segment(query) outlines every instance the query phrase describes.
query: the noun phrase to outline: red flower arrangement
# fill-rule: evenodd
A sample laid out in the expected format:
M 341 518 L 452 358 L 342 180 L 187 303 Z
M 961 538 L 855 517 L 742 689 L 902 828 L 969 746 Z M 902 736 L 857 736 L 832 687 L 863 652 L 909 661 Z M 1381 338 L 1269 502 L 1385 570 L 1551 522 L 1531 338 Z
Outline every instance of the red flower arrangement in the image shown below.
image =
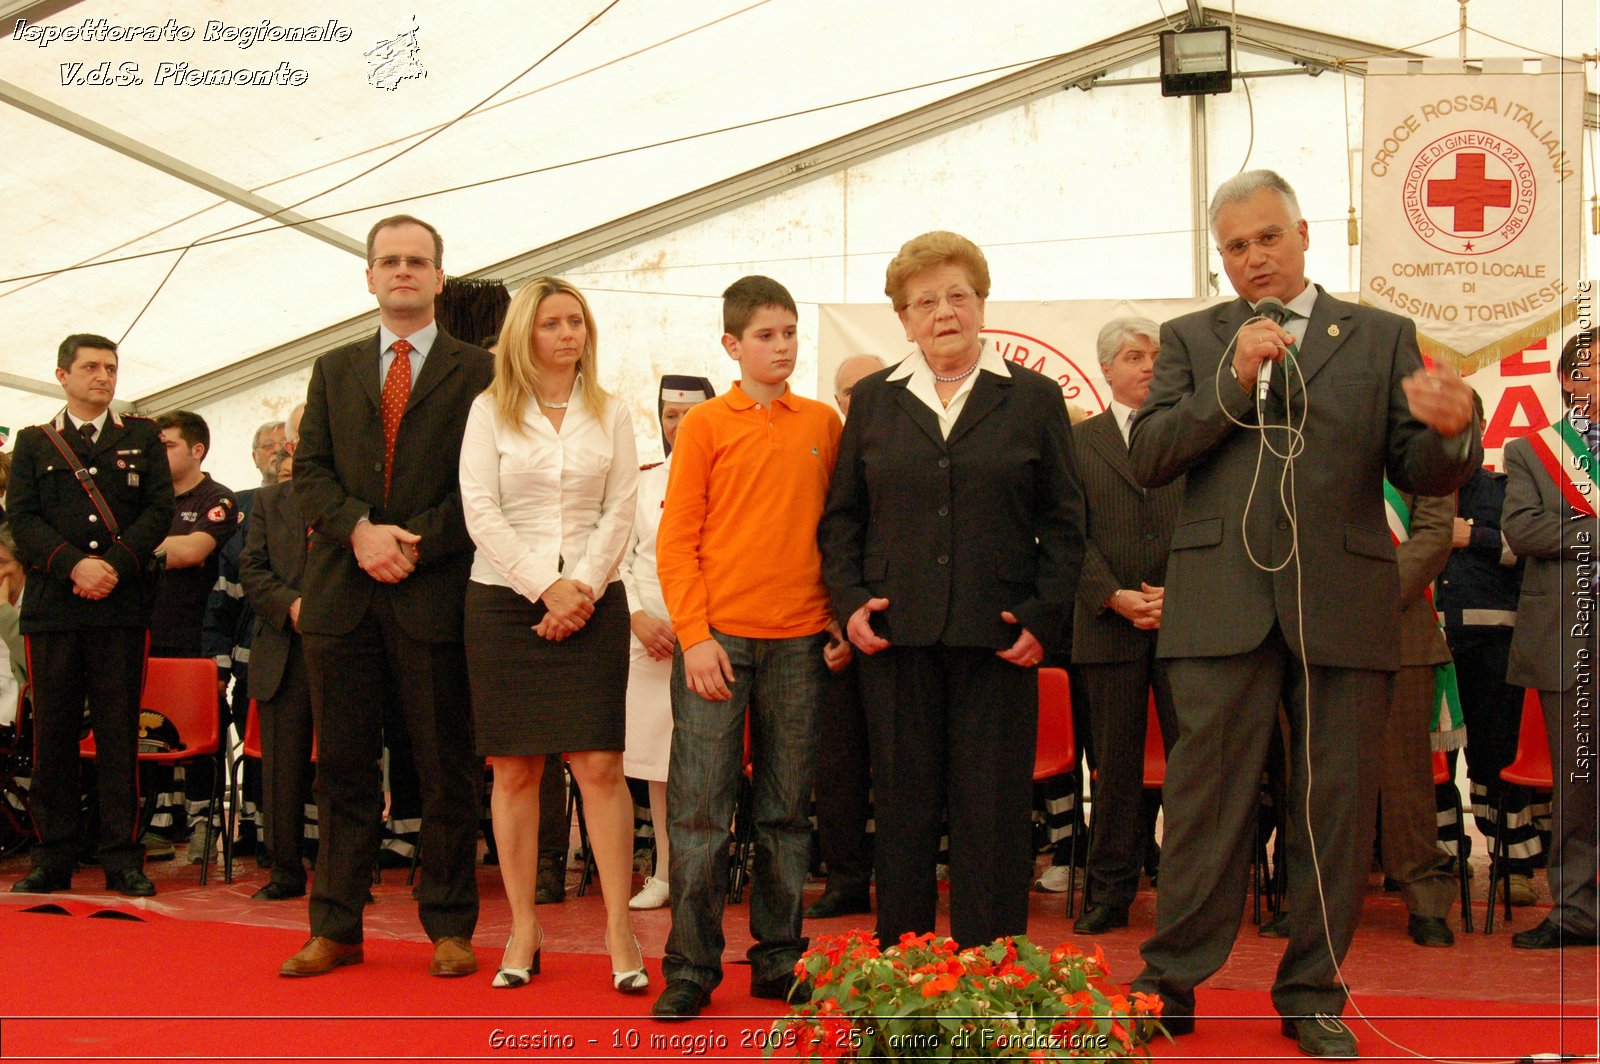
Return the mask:
M 1125 996 L 1111 978 L 1100 946 L 1089 956 L 1068 942 L 1047 951 L 1023 937 L 997 939 L 992 944 L 960 950 L 950 938 L 905 934 L 899 944 L 880 951 L 876 937 L 859 930 L 844 935 L 819 937 L 796 965 L 796 976 L 811 980 L 813 995 L 776 1022 L 766 1050 L 768 1056 L 782 1051 L 807 1061 L 871 1059 L 1148 1059 L 1147 1042 L 1159 1028 L 1160 998 L 1142 993 Z

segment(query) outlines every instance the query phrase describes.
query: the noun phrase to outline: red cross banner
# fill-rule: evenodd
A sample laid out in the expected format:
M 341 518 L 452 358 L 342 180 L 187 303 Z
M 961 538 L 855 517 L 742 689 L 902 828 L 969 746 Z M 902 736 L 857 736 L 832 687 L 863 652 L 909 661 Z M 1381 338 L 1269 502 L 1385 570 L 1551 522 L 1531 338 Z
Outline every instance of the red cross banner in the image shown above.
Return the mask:
M 1366 78 L 1362 167 L 1361 300 L 1414 318 L 1423 352 L 1468 374 L 1556 333 L 1578 316 L 1582 211 L 1582 132 L 1585 80 L 1582 65 L 1555 60 L 1487 59 L 1469 69 L 1454 60 L 1373 59 Z

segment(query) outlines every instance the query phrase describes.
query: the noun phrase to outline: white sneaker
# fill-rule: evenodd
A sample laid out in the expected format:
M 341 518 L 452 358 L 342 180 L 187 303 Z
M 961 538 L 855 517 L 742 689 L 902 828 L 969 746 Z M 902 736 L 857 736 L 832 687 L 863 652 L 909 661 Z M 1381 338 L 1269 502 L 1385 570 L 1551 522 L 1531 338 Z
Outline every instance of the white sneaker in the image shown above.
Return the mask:
M 670 893 L 668 881 L 650 875 L 644 882 L 640 891 L 629 901 L 629 908 L 635 910 L 645 910 L 661 908 L 669 904 Z
M 1033 889 L 1038 892 L 1055 893 L 1070 892 L 1073 888 L 1073 870 L 1071 866 L 1052 865 L 1035 881 Z
M 192 829 L 187 848 L 187 860 L 190 865 L 198 865 L 205 863 L 206 857 L 205 835 L 207 834 L 203 823 Z

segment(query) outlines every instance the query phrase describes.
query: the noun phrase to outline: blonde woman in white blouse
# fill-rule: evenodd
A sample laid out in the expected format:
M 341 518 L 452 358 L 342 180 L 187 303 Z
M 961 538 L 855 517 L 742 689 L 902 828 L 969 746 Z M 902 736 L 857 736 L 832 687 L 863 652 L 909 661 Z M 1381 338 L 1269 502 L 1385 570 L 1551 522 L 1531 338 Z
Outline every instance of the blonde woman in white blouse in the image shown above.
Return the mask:
M 540 781 L 547 753 L 566 753 L 581 793 L 607 915 L 605 938 L 617 991 L 642 992 L 649 982 L 630 918 L 632 803 L 623 777 L 624 707 L 629 655 L 629 608 L 617 571 L 633 524 L 638 467 L 631 420 L 623 404 L 599 388 L 595 326 L 581 292 L 559 278 L 540 277 L 519 290 L 511 302 L 499 342 L 495 382 L 473 403 L 461 451 L 461 497 L 467 527 L 477 547 L 466 603 L 466 644 L 478 751 L 493 762 L 492 813 L 502 875 L 514 924 L 493 986 L 521 987 L 538 971 L 542 936 L 535 909 Z

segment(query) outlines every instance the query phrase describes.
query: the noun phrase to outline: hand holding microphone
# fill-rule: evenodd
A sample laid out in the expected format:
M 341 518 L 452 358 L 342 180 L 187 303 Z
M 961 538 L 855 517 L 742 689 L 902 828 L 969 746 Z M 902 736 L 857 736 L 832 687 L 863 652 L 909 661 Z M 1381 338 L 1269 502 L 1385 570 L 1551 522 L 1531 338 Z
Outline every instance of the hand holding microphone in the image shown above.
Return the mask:
M 1241 328 L 1236 339 L 1233 366 L 1235 376 L 1248 395 L 1253 387 L 1258 401 L 1264 401 L 1268 393 L 1274 363 L 1284 357 L 1296 338 L 1280 324 L 1291 315 L 1283 303 L 1275 297 L 1267 297 L 1255 304 L 1253 309 L 1258 318 Z

